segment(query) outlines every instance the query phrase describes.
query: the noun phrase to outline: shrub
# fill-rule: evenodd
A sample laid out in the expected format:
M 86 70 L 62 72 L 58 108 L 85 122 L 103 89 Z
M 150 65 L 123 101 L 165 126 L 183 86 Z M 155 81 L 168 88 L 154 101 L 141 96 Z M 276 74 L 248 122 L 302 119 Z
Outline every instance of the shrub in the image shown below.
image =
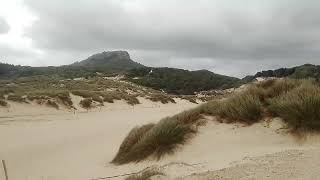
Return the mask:
M 309 82 L 304 82 L 301 86 L 281 96 L 273 98 L 274 99 L 269 100 L 270 105 L 268 108 L 274 115 L 279 116 L 285 120 L 288 124 L 291 127 L 295 130 L 320 130 L 320 88 L 316 85 Z
M 154 102 L 161 102 L 162 104 L 166 104 L 170 102 L 172 103 L 176 103 L 174 99 L 167 95 L 163 94 L 153 94 L 149 97 L 146 98 Z
M 123 164 L 131 162 L 138 162 L 143 160 L 151 156 L 159 160 L 164 155 L 173 153 L 175 149 L 181 145 L 185 144 L 192 136 L 196 131 L 190 124 L 188 125 L 183 124 L 174 118 L 166 118 L 163 119 L 147 131 L 144 132 L 135 143 L 129 144 L 130 148 L 124 153 L 118 153 L 119 157 L 114 159 L 113 163 L 118 164 Z M 125 143 L 128 138 L 128 136 L 125 140 Z
M 163 177 L 164 173 L 160 172 L 159 170 L 153 169 L 148 169 L 142 172 L 143 173 L 136 174 L 129 176 L 126 178 L 124 179 L 127 180 L 150 180 L 150 178 L 157 175 L 162 175 Z
M 99 92 L 95 92 L 84 90 L 75 90 L 77 91 L 72 91 L 72 94 L 83 97 L 84 98 L 90 98 L 94 101 L 101 103 L 103 103 L 103 99 L 100 96 L 101 93 Z
M 130 95 L 124 95 L 123 97 L 124 99 L 128 104 L 134 106 L 132 105 L 140 104 L 140 103 L 136 96 Z
M 47 106 L 52 107 L 56 109 L 59 109 L 59 105 L 54 101 L 50 100 L 47 100 L 46 103 Z
M 24 98 L 20 95 L 16 95 L 12 94 L 14 95 L 8 95 L 7 99 L 11 101 L 19 102 L 22 103 L 22 102 L 25 103 L 27 102 L 25 98 Z
M 1 99 L 0 100 L 0 106 L 4 107 L 8 106 L 8 104 L 5 100 Z
M 88 109 L 92 108 L 92 103 L 93 103 L 92 99 L 86 98 L 82 100 L 81 100 L 79 104 L 82 105 L 80 106 L 86 109 Z
M 61 100 L 62 103 L 68 107 L 73 107 L 73 103 L 70 96 L 69 92 L 65 91 L 66 92 L 61 92 L 56 95 L 56 98 L 60 100 Z

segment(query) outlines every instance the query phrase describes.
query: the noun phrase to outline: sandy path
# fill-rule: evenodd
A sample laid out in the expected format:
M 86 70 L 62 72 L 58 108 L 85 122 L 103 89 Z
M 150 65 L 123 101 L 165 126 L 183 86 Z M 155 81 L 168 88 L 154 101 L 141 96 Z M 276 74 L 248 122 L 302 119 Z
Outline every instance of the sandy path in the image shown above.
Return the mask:
M 123 102 L 118 102 L 112 105 L 108 105 L 99 112 L 98 109 L 94 112 L 73 114 L 40 107 L 28 107 L 31 105 L 16 105 L 8 112 L 3 111 L 0 115 L 0 140 L 1 144 L 0 153 L 0 159 L 5 159 L 9 170 L 10 180 L 86 180 L 94 177 L 115 174 L 130 171 L 133 167 L 118 167 L 108 164 L 115 154 L 120 144 L 124 137 L 132 127 L 149 122 L 156 122 L 160 119 L 167 116 L 172 115 L 195 106 L 196 105 L 185 101 L 180 101 L 176 104 L 162 105 L 148 101 L 144 101 L 142 105 L 138 105 L 133 108 L 127 105 Z M 0 180 L 3 176 L 2 170 L 0 172 Z M 18 114 L 19 108 L 23 108 Z
M 194 174 L 189 176 L 176 179 L 179 180 L 245 180 L 288 180 L 318 180 L 320 176 L 320 149 L 315 149 L 313 150 L 290 150 L 278 153 L 271 154 L 259 157 L 253 158 L 247 158 L 246 162 L 227 168 L 215 171 L 207 172 L 198 174 Z

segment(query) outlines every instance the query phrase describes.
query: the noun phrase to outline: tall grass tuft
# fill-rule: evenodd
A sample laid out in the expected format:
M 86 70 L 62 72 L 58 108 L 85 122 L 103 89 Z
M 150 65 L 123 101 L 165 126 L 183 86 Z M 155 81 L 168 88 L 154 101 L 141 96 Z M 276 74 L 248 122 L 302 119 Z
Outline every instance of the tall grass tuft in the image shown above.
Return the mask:
M 200 112 L 206 114 L 220 117 L 221 118 L 226 119 L 230 122 L 240 121 L 246 123 L 251 124 L 258 121 L 261 117 L 262 110 L 261 109 L 261 103 L 259 99 L 256 95 L 246 92 L 239 94 L 233 96 L 228 99 L 223 100 L 219 102 L 215 101 L 210 102 L 201 106 L 200 107 Z
M 184 112 L 172 117 L 165 118 L 161 120 L 156 124 L 149 124 L 141 127 L 137 127 L 132 130 L 127 136 L 122 143 L 116 156 L 111 162 L 118 165 L 133 162 L 139 162 L 146 159 L 150 157 L 154 158 L 158 160 L 165 155 L 173 153 L 179 146 L 185 144 L 197 131 L 196 127 L 198 121 L 201 117 L 199 113 L 195 110 L 190 112 Z
M 305 81 L 301 86 L 281 96 L 273 98 L 269 100 L 269 104 L 270 104 L 268 108 L 273 114 L 282 118 L 295 130 L 320 130 L 320 87 L 309 81 Z
M 153 127 L 156 125 L 152 123 L 148 124 L 147 124 L 140 127 L 138 126 L 132 129 L 128 134 L 121 144 L 117 154 L 113 160 L 112 159 L 112 163 L 119 163 L 124 162 L 127 160 L 123 159 L 127 153 L 128 153 L 135 144 L 141 140 L 141 139 L 146 133 L 148 131 Z
M 0 100 L 0 106 L 4 107 L 8 106 L 8 104 L 5 100 L 1 99 Z

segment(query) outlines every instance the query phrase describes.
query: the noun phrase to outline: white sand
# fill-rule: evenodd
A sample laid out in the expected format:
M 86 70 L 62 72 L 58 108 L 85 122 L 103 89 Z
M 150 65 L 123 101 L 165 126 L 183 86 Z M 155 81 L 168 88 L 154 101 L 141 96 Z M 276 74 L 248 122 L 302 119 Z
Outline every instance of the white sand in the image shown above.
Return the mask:
M 132 127 L 149 122 L 156 122 L 162 118 L 196 106 L 188 102 L 181 100 L 176 104 L 170 104 L 164 105 L 141 99 L 143 103 L 132 108 L 123 102 L 105 105 L 101 110 L 98 108 L 88 114 L 84 109 L 77 113 L 60 111 L 44 107 L 14 104 L 9 112 L 2 110 L 0 117 L 0 140 L 1 144 L 0 153 L 0 159 L 6 159 L 11 180 L 88 180 L 93 178 L 110 176 L 138 171 L 153 164 L 162 165 L 174 162 L 182 162 L 195 165 L 191 166 L 180 164 L 170 164 L 164 170 L 167 175 L 166 179 L 172 179 L 189 175 L 193 173 L 199 173 L 229 167 L 242 162 L 244 158 L 259 156 L 272 153 L 295 149 L 307 150 L 319 147 L 319 139 L 302 143 L 298 142 L 291 136 L 281 130 L 282 125 L 280 120 L 275 120 L 270 123 L 263 122 L 249 127 L 244 127 L 240 125 L 222 124 L 212 121 L 200 129 L 199 134 L 172 156 L 168 156 L 158 162 L 148 161 L 137 164 L 131 164 L 120 166 L 115 166 L 109 163 L 116 153 L 121 142 Z M 0 179 L 4 176 L 0 170 Z
M 10 180 L 86 180 L 98 176 L 110 175 L 132 170 L 120 167 L 112 166 L 108 164 L 116 153 L 120 144 L 125 136 L 134 126 L 144 124 L 148 122 L 156 122 L 163 117 L 170 116 L 187 109 L 197 106 L 184 100 L 177 100 L 177 104 L 162 104 L 140 99 L 143 103 L 132 107 L 121 101 L 111 104 L 106 103 L 105 107 L 94 109 L 88 113 L 82 109 L 76 113 L 44 107 L 35 104 L 31 105 L 12 103 L 9 109 L 0 108 L 0 159 L 6 160 L 9 172 Z M 1 165 L 0 167 L 0 179 L 4 178 Z

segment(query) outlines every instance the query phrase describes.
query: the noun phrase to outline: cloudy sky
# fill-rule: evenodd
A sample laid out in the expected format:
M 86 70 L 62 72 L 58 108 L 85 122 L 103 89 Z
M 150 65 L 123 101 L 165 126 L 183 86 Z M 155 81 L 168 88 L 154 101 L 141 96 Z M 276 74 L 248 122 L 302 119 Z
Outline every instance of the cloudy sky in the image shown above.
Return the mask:
M 316 0 L 218 0 L 0 0 L 0 61 L 15 64 L 39 66 L 68 64 L 85 58 L 95 53 L 111 50 L 128 50 L 133 60 L 149 66 L 163 66 L 183 68 L 192 70 L 205 69 L 218 73 L 240 77 L 265 69 L 299 65 L 306 63 L 320 64 L 320 2 Z

